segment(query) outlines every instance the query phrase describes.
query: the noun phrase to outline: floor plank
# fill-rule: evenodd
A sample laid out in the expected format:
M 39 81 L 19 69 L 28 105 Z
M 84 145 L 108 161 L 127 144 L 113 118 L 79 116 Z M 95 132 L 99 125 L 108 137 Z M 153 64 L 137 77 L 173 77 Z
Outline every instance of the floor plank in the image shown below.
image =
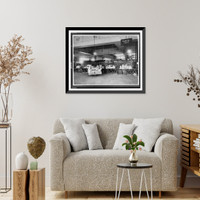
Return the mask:
M 162 199 L 164 200 L 170 199 L 183 200 L 181 199 L 188 200 L 196 199 L 200 200 L 200 189 L 198 188 L 180 188 L 175 192 L 162 192 Z M 86 200 L 88 199 L 93 200 L 100 199 L 109 200 L 113 200 L 114 198 L 114 192 L 69 192 L 68 199 L 79 200 Z M 46 200 L 61 200 L 65 199 L 65 193 L 63 192 L 59 192 L 51 191 L 50 188 L 46 188 Z M 0 200 L 12 200 L 12 191 L 9 192 L 5 194 L 0 194 Z M 123 192 L 122 191 L 120 200 L 130 199 L 130 192 Z M 158 196 L 158 192 L 154 192 L 154 199 L 159 199 Z M 142 194 L 142 199 L 147 199 L 146 194 L 144 191 Z M 138 199 L 138 192 L 134 192 L 134 199 Z

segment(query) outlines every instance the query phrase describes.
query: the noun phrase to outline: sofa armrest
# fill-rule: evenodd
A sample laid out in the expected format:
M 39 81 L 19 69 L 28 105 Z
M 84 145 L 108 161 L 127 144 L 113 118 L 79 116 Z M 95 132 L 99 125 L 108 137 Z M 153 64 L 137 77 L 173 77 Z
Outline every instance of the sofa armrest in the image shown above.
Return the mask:
M 178 139 L 173 135 L 166 133 L 164 134 L 162 134 L 158 139 L 155 145 L 155 152 L 160 159 L 161 159 L 162 165 L 162 191 L 168 191 L 177 190 L 177 165 L 178 145 Z
M 65 133 L 60 133 L 53 135 L 50 139 L 50 179 L 51 189 L 54 190 L 64 190 L 63 171 L 63 162 L 65 158 L 69 155 L 71 151 L 71 147 L 69 142 L 67 138 Z

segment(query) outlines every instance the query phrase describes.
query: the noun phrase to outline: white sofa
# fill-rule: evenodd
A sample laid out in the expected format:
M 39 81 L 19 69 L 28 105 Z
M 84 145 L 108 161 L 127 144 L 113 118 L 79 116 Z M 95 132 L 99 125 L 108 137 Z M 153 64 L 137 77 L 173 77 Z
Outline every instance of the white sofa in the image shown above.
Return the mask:
M 63 126 L 59 120 L 56 121 L 54 127 L 53 135 L 50 140 L 50 168 L 51 190 L 58 191 L 115 191 L 116 175 L 117 170 L 116 165 L 119 163 L 128 162 L 128 158 L 130 154 L 130 151 L 122 150 L 112 150 L 117 135 L 118 129 L 120 123 L 125 123 L 129 124 L 132 123 L 132 119 L 85 119 L 86 123 L 96 123 L 98 127 L 100 137 L 104 150 L 85 150 L 77 152 L 71 152 L 70 144 L 64 132 Z M 153 152 L 138 151 L 139 161 L 153 164 L 153 191 L 175 191 L 177 188 L 177 164 L 178 142 L 177 138 L 173 134 L 173 130 L 172 121 L 168 119 L 165 119 L 162 125 L 161 135 L 156 142 Z M 132 187 L 134 191 L 139 191 L 139 185 L 141 172 L 137 170 L 131 170 L 131 175 Z M 129 186 L 128 181 L 124 181 L 122 187 L 122 191 L 129 191 Z M 149 176 L 147 173 L 147 180 Z M 148 187 L 150 189 L 149 184 Z

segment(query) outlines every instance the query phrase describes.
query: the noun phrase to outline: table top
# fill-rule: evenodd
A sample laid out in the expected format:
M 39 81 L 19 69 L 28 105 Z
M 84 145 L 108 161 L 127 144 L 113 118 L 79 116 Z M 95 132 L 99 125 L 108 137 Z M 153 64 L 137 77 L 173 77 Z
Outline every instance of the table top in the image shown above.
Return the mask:
M 200 130 L 200 124 L 183 124 L 179 126 L 182 128 L 186 129 L 196 132 L 198 132 L 199 134 Z
M 6 128 L 8 128 L 12 125 L 9 123 L 0 123 L 0 128 L 3 128 L 1 129 Z
M 17 169 L 13 170 L 13 172 L 17 172 L 30 171 L 41 171 L 46 169 L 44 168 L 39 168 L 36 170 L 31 170 L 28 168 L 29 169 L 21 170 Z
M 136 163 L 135 165 L 131 165 L 131 163 L 121 163 L 116 165 L 118 166 L 116 167 L 123 168 L 133 168 L 138 169 L 147 168 L 151 168 L 154 166 L 152 164 L 144 163 Z

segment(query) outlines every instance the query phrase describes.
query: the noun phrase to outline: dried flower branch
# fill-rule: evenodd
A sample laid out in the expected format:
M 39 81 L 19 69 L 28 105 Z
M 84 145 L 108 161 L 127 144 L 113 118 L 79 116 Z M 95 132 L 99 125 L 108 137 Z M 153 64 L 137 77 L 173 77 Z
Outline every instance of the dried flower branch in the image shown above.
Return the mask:
M 196 68 L 196 70 L 191 64 L 189 67 L 189 72 L 188 70 L 187 74 L 183 74 L 182 72 L 178 72 L 180 77 L 180 79 L 174 79 L 174 82 L 180 83 L 182 82 L 187 85 L 187 91 L 186 95 L 188 96 L 192 93 L 191 92 L 195 94 L 196 98 L 197 96 L 197 100 L 200 101 L 200 70 Z M 199 109 L 200 107 L 200 102 L 198 104 Z M 194 102 L 196 99 L 194 98 L 193 98 Z
M 10 40 L 6 46 L 0 46 L 0 94 L 4 93 L 5 95 L 6 102 L 3 101 L 3 97 L 2 99 L 5 111 L 4 116 L 4 120 L 6 121 L 8 119 L 5 119 L 7 117 L 8 113 L 8 107 L 7 109 L 10 89 L 11 84 L 17 81 L 19 81 L 18 76 L 22 74 L 29 74 L 28 72 L 24 71 L 24 68 L 28 65 L 32 63 L 34 59 L 33 58 L 29 58 L 31 54 L 32 56 L 32 51 L 31 47 L 26 46 L 21 43 L 25 40 L 20 36 L 14 35 L 14 37 Z

